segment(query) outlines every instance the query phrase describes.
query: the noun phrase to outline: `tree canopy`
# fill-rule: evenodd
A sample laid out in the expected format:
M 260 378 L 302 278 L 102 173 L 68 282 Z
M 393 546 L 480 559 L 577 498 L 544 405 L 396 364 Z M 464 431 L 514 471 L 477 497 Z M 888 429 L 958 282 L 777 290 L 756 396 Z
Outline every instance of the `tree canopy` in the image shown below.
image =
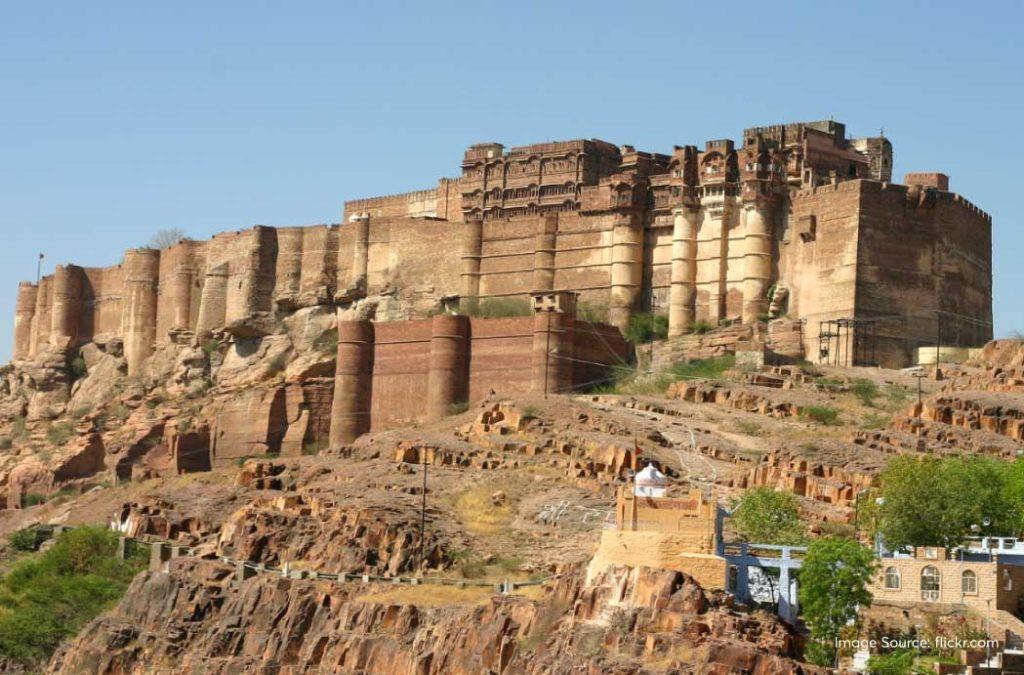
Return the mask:
M 157 231 L 149 241 L 148 246 L 150 248 L 161 250 L 175 245 L 187 237 L 185 232 L 179 228 L 168 228 Z
M 750 541 L 758 543 L 780 545 L 797 545 L 806 542 L 806 526 L 801 520 L 797 501 L 793 495 L 766 487 L 759 487 L 746 492 L 733 511 L 732 522 L 740 534 Z
M 816 540 L 810 544 L 799 573 L 799 600 L 803 616 L 816 646 L 808 651 L 820 665 L 831 665 L 835 655 L 835 642 L 848 625 L 859 626 L 858 608 L 871 604 L 872 596 L 867 587 L 876 570 L 878 563 L 872 551 L 852 539 L 829 537 Z
M 1024 462 L 1009 463 L 982 456 L 939 459 L 930 457 L 920 458 L 905 456 L 893 460 L 882 474 L 882 504 L 878 511 L 879 529 L 887 545 L 894 548 L 910 546 L 957 546 L 972 533 L 972 525 L 980 534 L 1015 535 L 1020 531 L 1024 512 Z

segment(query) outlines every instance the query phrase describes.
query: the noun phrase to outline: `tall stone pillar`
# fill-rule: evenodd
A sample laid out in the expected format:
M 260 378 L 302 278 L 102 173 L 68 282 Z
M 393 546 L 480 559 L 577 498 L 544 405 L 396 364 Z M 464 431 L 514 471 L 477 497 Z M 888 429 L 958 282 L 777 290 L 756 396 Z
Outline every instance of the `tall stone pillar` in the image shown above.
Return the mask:
M 330 445 L 336 447 L 353 441 L 359 436 L 370 431 L 370 421 L 374 349 L 374 325 L 368 320 L 338 321 L 338 342 L 334 392 L 331 414 Z
M 625 334 L 641 289 L 643 253 L 643 227 L 639 216 L 631 213 L 617 214 L 613 229 L 612 240 L 611 291 L 609 317 L 609 321 Z
M 533 279 L 533 291 L 549 291 L 554 289 L 556 247 L 558 218 L 545 216 L 540 220 L 535 245 Z
M 461 304 L 464 310 L 471 307 L 478 301 L 480 291 L 480 278 L 483 232 L 483 222 L 479 217 L 467 216 L 468 219 L 463 226 L 462 250 L 461 259 Z
M 13 350 L 12 359 L 17 360 L 27 359 L 31 356 L 33 346 L 32 342 L 33 324 L 36 309 L 38 290 L 37 286 L 29 282 L 23 282 L 19 284 L 16 306 Z
M 129 376 L 137 373 L 143 361 L 152 353 L 156 334 L 157 308 L 157 292 L 159 277 L 160 251 L 148 248 L 129 249 L 125 252 L 123 269 L 124 275 L 124 293 L 121 330 L 124 343 L 124 350 Z
M 353 257 L 350 284 L 353 288 L 363 291 L 367 290 L 368 276 L 369 235 L 370 229 L 370 216 L 365 213 L 360 213 L 349 218 L 356 228 L 353 250 Z
M 53 278 L 53 305 L 50 336 L 50 343 L 61 348 L 77 346 L 78 330 L 82 307 L 82 268 L 72 265 L 57 266 Z
M 195 331 L 197 335 L 208 335 L 213 331 L 224 326 L 226 315 L 228 275 L 228 265 L 226 262 L 207 268 L 203 284 Z
M 767 314 L 769 303 L 767 295 L 771 275 L 772 221 L 773 210 L 770 202 L 762 199 L 757 199 L 746 204 L 746 225 L 744 241 L 744 273 L 742 323 L 751 323 L 756 321 L 760 315 Z
M 36 308 L 32 324 L 30 356 L 34 356 L 48 346 L 52 322 L 52 310 L 53 276 L 46 276 L 41 278 L 38 286 L 36 300 Z
M 572 391 L 574 360 L 574 329 L 576 309 L 576 293 L 563 291 L 534 293 L 532 299 L 534 314 L 531 390 L 547 394 L 564 393 Z
M 462 315 L 439 314 L 433 317 L 431 334 L 428 381 L 427 416 L 430 421 L 438 420 L 450 414 L 452 405 L 466 401 L 468 396 L 468 356 L 470 324 L 469 317 Z
M 673 230 L 668 338 L 679 337 L 687 332 L 693 324 L 695 315 L 697 260 L 697 234 L 701 212 L 698 206 L 687 205 L 673 210 Z
M 243 243 L 245 254 L 233 259 L 228 269 L 229 279 L 227 286 L 225 321 L 229 324 L 248 317 L 257 312 L 271 310 L 274 283 L 275 263 L 277 255 L 277 240 L 274 228 L 263 226 L 255 226 L 244 235 L 248 239 Z

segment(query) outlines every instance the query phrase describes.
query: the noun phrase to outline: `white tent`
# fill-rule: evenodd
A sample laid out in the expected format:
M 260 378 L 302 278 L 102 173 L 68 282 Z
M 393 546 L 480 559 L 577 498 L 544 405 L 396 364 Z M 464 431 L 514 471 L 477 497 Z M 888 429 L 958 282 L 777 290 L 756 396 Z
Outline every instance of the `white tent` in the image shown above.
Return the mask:
M 668 483 L 667 477 L 659 471 L 652 465 L 649 464 L 635 476 L 634 485 L 634 494 L 639 496 L 652 497 L 664 497 Z

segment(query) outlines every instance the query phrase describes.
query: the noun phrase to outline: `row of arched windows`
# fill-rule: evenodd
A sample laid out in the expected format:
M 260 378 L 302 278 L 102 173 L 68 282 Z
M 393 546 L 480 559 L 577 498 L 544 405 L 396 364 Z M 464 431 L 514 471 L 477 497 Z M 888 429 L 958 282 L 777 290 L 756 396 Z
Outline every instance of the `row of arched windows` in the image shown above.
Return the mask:
M 939 600 L 942 580 L 940 571 L 935 567 L 930 565 L 921 569 L 920 584 L 921 600 L 934 602 Z M 966 595 L 978 595 L 978 584 L 976 572 L 968 569 L 963 571 L 961 575 L 961 594 Z M 901 590 L 902 582 L 900 571 L 894 567 L 887 567 L 884 573 L 884 587 L 888 590 Z M 1012 579 L 1008 574 L 1004 573 L 1003 585 L 1005 590 L 1012 590 Z

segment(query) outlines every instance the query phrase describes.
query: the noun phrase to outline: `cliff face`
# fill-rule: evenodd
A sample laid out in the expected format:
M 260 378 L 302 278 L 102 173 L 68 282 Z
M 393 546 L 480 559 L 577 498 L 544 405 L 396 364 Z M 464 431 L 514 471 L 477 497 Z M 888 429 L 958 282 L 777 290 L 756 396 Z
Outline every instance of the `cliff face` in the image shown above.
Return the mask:
M 493 597 L 479 605 L 433 609 L 402 603 L 374 601 L 372 587 L 260 578 L 234 583 L 227 569 L 215 563 L 180 560 L 166 573 L 141 574 L 115 611 L 93 623 L 50 662 L 51 672 L 138 673 L 166 664 L 181 672 L 257 672 L 266 667 L 283 672 L 306 672 L 311 668 L 329 672 L 456 674 L 499 673 L 646 672 L 650 669 L 695 672 L 802 673 L 818 671 L 791 660 L 795 637 L 770 615 L 739 613 L 708 594 L 682 573 L 650 569 L 612 568 L 589 586 L 581 585 L 582 569 L 569 569 L 547 587 L 544 601 L 512 597 Z

